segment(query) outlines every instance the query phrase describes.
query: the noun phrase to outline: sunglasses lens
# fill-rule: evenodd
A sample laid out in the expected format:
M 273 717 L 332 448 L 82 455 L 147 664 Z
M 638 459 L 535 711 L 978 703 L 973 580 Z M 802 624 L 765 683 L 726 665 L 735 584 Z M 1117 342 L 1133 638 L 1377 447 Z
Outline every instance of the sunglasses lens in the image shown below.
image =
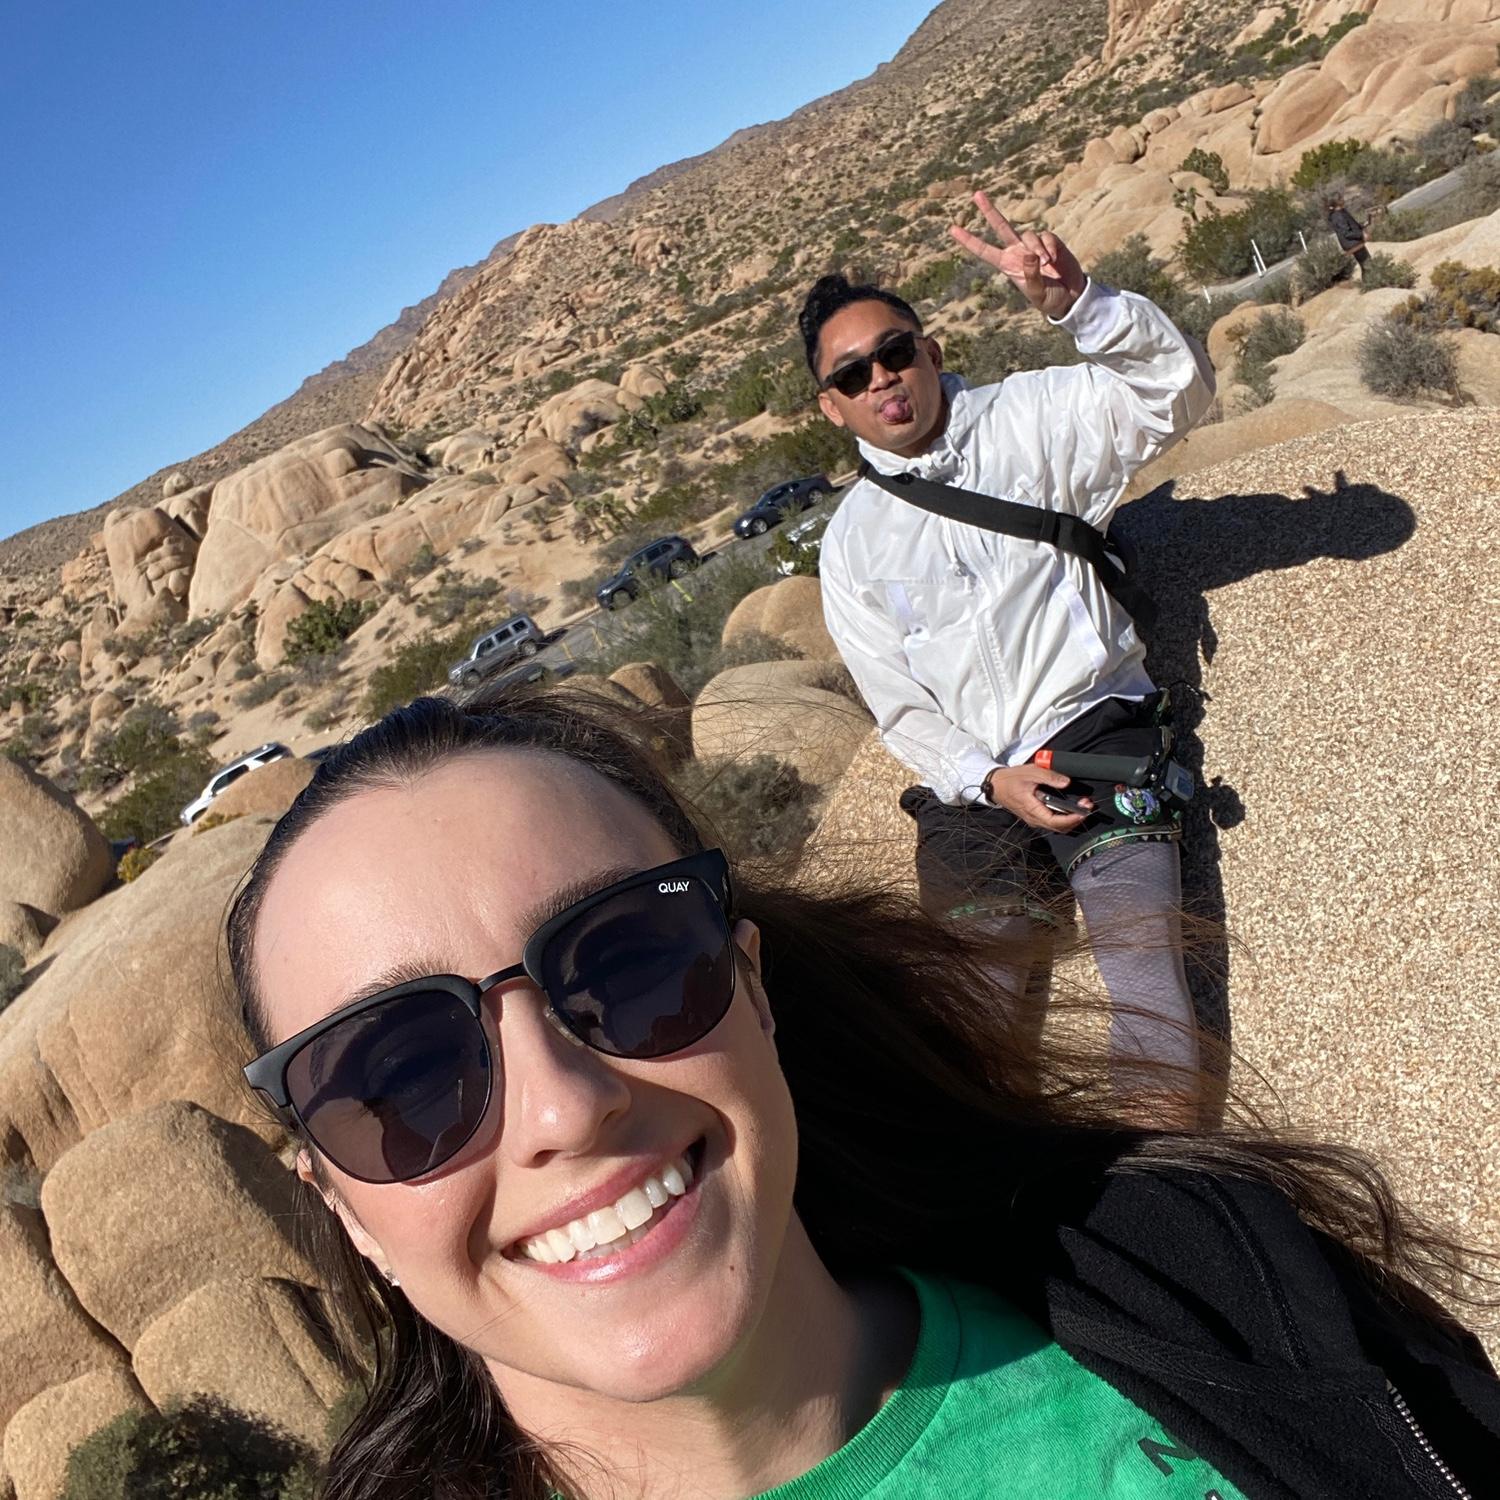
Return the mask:
M 868 388 L 872 375 L 873 368 L 871 359 L 863 358 L 842 366 L 829 377 L 828 383 L 846 397 L 855 397 Z
M 488 1103 L 491 1083 L 490 1048 L 482 1026 L 460 998 L 442 990 L 415 992 L 373 1007 L 324 1032 L 295 1055 L 285 1073 L 289 1095 L 311 1139 L 342 1171 L 366 1181 L 385 1183 L 408 1180 L 432 1170 L 455 1155 L 479 1127 Z
M 912 366 L 917 359 L 917 340 L 915 334 L 908 331 L 893 336 L 880 345 L 872 355 L 855 360 L 841 367 L 829 376 L 828 383 L 845 396 L 851 398 L 864 392 L 870 385 L 875 363 L 891 373 L 898 373 Z
M 578 1039 L 606 1054 L 637 1059 L 657 1057 L 682 1050 L 705 1037 L 725 1015 L 733 995 L 734 972 L 728 924 L 721 907 L 701 880 L 649 881 L 589 909 L 551 938 L 542 957 L 542 985 L 559 1017 Z
M 914 334 L 908 332 L 897 335 L 885 343 L 876 352 L 875 357 L 884 368 L 894 374 L 905 370 L 914 364 L 917 356 L 917 342 Z

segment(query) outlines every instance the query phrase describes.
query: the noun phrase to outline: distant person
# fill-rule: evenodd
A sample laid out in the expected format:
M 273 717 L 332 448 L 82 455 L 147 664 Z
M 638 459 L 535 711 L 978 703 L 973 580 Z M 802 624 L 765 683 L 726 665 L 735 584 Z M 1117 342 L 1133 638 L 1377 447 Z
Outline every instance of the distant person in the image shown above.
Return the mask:
M 1370 256 L 1366 241 L 1367 225 L 1361 224 L 1347 207 L 1343 195 L 1332 195 L 1325 204 L 1329 226 L 1341 249 L 1357 263 L 1363 281 Z
M 1108 782 L 1077 782 L 1032 762 L 1042 749 L 1139 755 L 1153 747 L 1162 697 L 1144 669 L 1145 646 L 1130 616 L 1095 568 L 1070 552 L 939 516 L 882 487 L 903 474 L 1107 526 L 1132 474 L 1186 433 L 1210 406 L 1215 379 L 1203 353 L 1151 301 L 1092 282 L 1056 235 L 1016 232 L 982 193 L 975 200 L 1000 241 L 996 247 L 955 226 L 958 243 L 1011 280 L 1035 308 L 1073 336 L 1084 363 L 1018 374 L 979 389 L 944 371 L 942 349 L 904 299 L 885 289 L 826 275 L 808 293 L 799 324 L 824 415 L 857 437 L 865 468 L 826 529 L 819 560 L 826 622 L 890 749 L 920 780 L 900 800 L 917 825 L 919 884 L 927 909 L 989 924 L 999 935 L 1031 939 L 1038 961 L 1010 979 L 1038 1029 L 1048 990 L 1047 933 L 1070 883 L 1095 944 L 1095 958 L 1116 1009 L 1114 1043 L 1123 1087 L 1135 1057 L 1166 1059 L 1196 1077 L 1200 1046 L 1181 951 L 1179 817 L 1156 792 L 1134 795 Z M 1074 797 L 1076 811 L 1058 810 L 1058 793 Z

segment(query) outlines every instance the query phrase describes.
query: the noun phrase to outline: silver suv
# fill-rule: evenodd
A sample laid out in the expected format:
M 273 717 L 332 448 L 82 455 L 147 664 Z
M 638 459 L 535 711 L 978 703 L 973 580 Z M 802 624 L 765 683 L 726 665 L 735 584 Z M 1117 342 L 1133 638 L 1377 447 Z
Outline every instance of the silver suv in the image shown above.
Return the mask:
M 517 615 L 472 642 L 467 656 L 448 670 L 450 684 L 472 687 L 494 671 L 517 660 L 535 655 L 546 638 L 544 633 L 528 615 Z

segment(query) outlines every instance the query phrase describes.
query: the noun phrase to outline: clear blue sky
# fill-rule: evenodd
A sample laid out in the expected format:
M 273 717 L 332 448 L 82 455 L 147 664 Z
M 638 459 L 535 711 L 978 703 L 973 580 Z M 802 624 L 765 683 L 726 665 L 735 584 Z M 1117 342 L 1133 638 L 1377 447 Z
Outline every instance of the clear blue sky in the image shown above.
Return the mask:
M 760 0 L 750 5 L 684 0 L 534 4 L 469 0 L 91 0 L 7 6 L 0 70 L 0 398 L 7 438 L 0 482 L 0 535 L 106 500 L 161 466 L 204 450 L 291 393 L 303 378 L 357 346 L 457 266 L 478 260 L 505 234 L 535 222 L 564 220 L 658 165 L 712 147 L 738 127 L 780 117 L 887 61 L 926 14 L 934 0 Z

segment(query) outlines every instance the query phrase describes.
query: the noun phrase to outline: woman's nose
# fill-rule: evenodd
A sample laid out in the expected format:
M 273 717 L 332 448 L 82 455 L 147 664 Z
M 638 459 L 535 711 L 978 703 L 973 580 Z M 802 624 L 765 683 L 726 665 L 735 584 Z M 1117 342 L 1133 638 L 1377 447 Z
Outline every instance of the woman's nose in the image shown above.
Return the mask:
M 536 1165 L 555 1154 L 584 1154 L 596 1146 L 608 1122 L 628 1110 L 631 1097 L 628 1080 L 603 1055 L 583 1045 L 553 1021 L 544 998 L 529 984 L 507 992 L 502 1006 L 499 1033 L 504 1081 L 500 1151 L 518 1165 Z

